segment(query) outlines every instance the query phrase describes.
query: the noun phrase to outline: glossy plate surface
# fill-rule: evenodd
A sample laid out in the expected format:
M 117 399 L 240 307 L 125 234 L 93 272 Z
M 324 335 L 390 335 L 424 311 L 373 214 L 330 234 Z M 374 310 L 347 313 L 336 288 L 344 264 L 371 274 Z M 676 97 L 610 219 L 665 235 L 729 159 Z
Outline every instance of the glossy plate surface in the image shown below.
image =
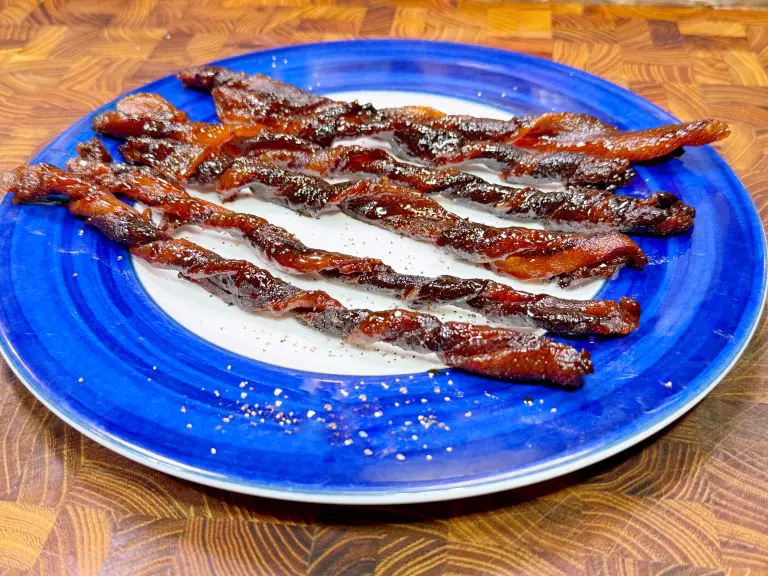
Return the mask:
M 112 244 L 58 207 L 14 207 L 9 196 L 0 206 L 0 338 L 3 355 L 28 388 L 59 416 L 93 439 L 134 460 L 183 478 L 236 491 L 294 500 L 343 503 L 400 503 L 465 497 L 525 485 L 572 471 L 610 456 L 652 434 L 690 409 L 715 386 L 741 354 L 757 324 L 765 293 L 765 251 L 763 230 L 751 199 L 722 159 L 708 146 L 656 166 L 638 168 L 639 176 L 625 191 L 642 195 L 660 189 L 675 193 L 698 210 L 693 233 L 669 239 L 637 238 L 653 263 L 641 272 L 626 270 L 599 289 L 599 297 L 633 296 L 644 306 L 641 330 L 621 340 L 577 343 L 591 349 L 596 371 L 577 393 L 521 384 L 508 385 L 452 371 L 425 371 L 431 361 L 385 352 L 335 350 L 286 319 L 254 321 L 234 314 L 186 283 L 137 266 L 122 247 Z M 454 112 L 484 110 L 497 114 L 560 110 L 587 112 L 629 130 L 675 121 L 671 116 L 644 100 L 603 80 L 541 59 L 481 47 L 410 41 L 358 41 L 297 46 L 260 52 L 222 61 L 222 65 L 252 73 L 267 73 L 297 85 L 330 94 L 348 93 L 379 102 L 443 103 Z M 306 241 L 320 247 L 345 247 L 341 239 L 360 240 L 344 250 L 362 254 L 381 249 L 382 239 L 370 228 L 357 228 L 338 218 L 304 225 L 291 214 L 276 209 L 267 216 L 290 227 Z M 197 120 L 214 119 L 209 96 L 186 90 L 171 76 L 140 89 L 160 93 Z M 32 160 L 62 165 L 91 134 L 89 115 L 66 131 Z M 418 258 L 407 257 L 420 246 L 398 238 L 382 256 L 404 269 L 418 272 Z M 213 237 L 204 241 L 234 256 L 243 246 Z M 429 262 L 429 273 L 461 270 L 448 260 Z M 342 293 L 353 304 L 393 304 L 349 292 Z M 247 209 L 259 212 L 271 209 L 255 201 Z M 335 294 L 339 287 L 317 283 Z M 599 286 L 581 288 L 582 297 Z M 461 274 L 482 275 L 475 268 Z

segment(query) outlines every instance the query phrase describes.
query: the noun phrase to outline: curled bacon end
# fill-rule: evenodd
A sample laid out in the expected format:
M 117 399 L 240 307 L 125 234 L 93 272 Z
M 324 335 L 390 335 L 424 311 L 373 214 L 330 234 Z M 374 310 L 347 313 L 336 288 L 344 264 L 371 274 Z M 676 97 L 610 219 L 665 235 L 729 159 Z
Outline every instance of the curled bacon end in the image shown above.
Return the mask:
M 687 146 L 701 146 L 725 139 L 730 133 L 730 128 L 723 122 L 712 119 L 705 119 L 683 124 L 673 124 L 650 129 L 634 131 L 620 131 L 613 129 L 598 134 L 590 135 L 573 131 L 557 132 L 555 127 L 543 126 L 539 129 L 533 130 L 515 142 L 516 146 L 549 153 L 567 151 L 584 153 L 603 158 L 623 158 L 633 162 L 647 161 L 667 156 Z

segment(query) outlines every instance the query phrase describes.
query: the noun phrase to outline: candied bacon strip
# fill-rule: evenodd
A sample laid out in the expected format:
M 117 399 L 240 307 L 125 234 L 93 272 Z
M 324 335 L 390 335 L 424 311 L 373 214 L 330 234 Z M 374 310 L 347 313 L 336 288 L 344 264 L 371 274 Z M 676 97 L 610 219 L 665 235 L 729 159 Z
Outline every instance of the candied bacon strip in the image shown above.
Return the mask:
M 181 277 L 199 285 L 228 302 L 251 312 L 271 312 L 276 315 L 291 314 L 304 324 L 320 331 L 355 342 L 388 342 L 408 350 L 434 353 L 447 365 L 492 377 L 553 382 L 569 388 L 579 387 L 582 375 L 593 371 L 588 352 L 544 338 L 508 329 L 454 322 L 441 322 L 432 315 L 406 310 L 375 311 L 347 308 L 324 292 L 301 290 L 247 261 L 226 259 L 187 240 L 173 239 L 134 209 L 100 187 L 50 165 L 37 165 L 6 172 L 0 178 L 0 191 L 13 193 L 16 203 L 31 203 L 55 195 L 66 195 L 70 212 L 94 226 L 112 240 L 128 246 L 133 254 L 156 266 L 176 270 Z
M 606 157 L 640 161 L 663 157 L 685 146 L 698 146 L 711 143 L 728 136 L 729 130 L 725 123 L 710 119 L 681 124 L 673 124 L 645 130 L 621 131 L 587 114 L 567 113 L 546 113 L 538 115 L 527 115 L 501 120 L 460 115 L 448 115 L 429 107 L 409 106 L 378 111 L 371 106 L 354 103 L 342 103 L 311 93 L 264 75 L 247 75 L 209 66 L 189 68 L 178 75 L 185 86 L 207 91 L 223 88 L 245 92 L 251 96 L 248 100 L 242 95 L 233 100 L 232 105 L 239 118 L 270 115 L 275 116 L 291 114 L 325 114 L 329 109 L 342 116 L 347 124 L 353 116 L 367 116 L 363 123 L 383 125 L 389 116 L 400 122 L 418 124 L 456 133 L 468 140 L 502 142 L 549 152 L 562 151 L 579 152 Z M 223 98 L 235 96 L 233 91 Z M 343 112 L 340 105 L 348 106 Z
M 637 245 L 624 235 L 608 233 L 597 235 L 555 233 L 514 227 L 496 228 L 467 221 L 443 209 L 440 205 L 412 190 L 393 185 L 388 181 L 348 183 L 332 186 L 319 178 L 290 173 L 277 167 L 269 167 L 257 160 L 238 161 L 219 178 L 219 190 L 226 193 L 246 184 L 255 184 L 268 191 L 274 199 L 296 210 L 316 214 L 335 206 L 349 215 L 414 238 L 429 242 L 453 252 L 470 261 L 481 262 L 498 272 L 522 279 L 544 279 L 557 278 L 562 286 L 578 279 L 592 277 L 610 277 L 620 267 L 626 264 L 640 268 L 648 261 Z M 145 150 L 123 148 L 128 160 L 136 161 L 143 156 L 142 162 L 175 175 L 175 165 L 169 171 L 163 168 L 163 154 L 151 147 Z M 109 123 L 97 118 L 95 124 L 102 131 L 119 136 Z
M 356 257 L 307 247 L 288 231 L 252 214 L 236 213 L 216 204 L 192 197 L 176 182 L 159 176 L 142 167 L 110 163 L 112 159 L 97 139 L 78 146 L 79 158 L 68 162 L 69 170 L 114 194 L 119 194 L 159 209 L 166 224 L 172 226 L 195 224 L 237 232 L 252 244 L 264 259 L 274 262 L 283 269 L 304 274 L 318 273 L 327 278 L 357 285 L 394 296 L 416 305 L 451 304 L 481 313 L 490 319 L 521 326 L 541 328 L 557 334 L 572 336 L 600 335 L 607 336 L 625 335 L 638 327 L 640 308 L 638 302 L 624 297 L 619 302 L 603 300 L 593 301 L 567 300 L 548 295 L 524 293 L 491 280 L 465 279 L 444 275 L 435 278 L 402 274 L 377 259 Z
M 517 147 L 552 153 L 557 152 L 577 152 L 604 158 L 621 158 L 633 162 L 647 161 L 673 154 L 685 146 L 701 146 L 721 140 L 731 133 L 726 123 L 712 119 L 666 125 L 649 129 L 633 131 L 622 131 L 594 117 L 575 113 L 546 113 L 534 116 L 523 116 L 506 120 L 501 120 L 460 115 L 447 115 L 433 109 L 422 107 L 404 107 L 392 111 L 398 122 L 425 125 L 434 129 L 459 133 L 469 141 L 489 141 L 513 144 Z
M 482 264 L 497 272 L 521 279 L 557 279 L 563 287 L 578 279 L 594 277 L 609 278 L 624 264 L 641 269 L 648 261 L 639 247 L 627 236 L 617 233 L 578 234 L 514 227 L 499 228 L 469 221 L 449 212 L 433 200 L 414 191 L 394 184 L 386 179 L 330 184 L 321 178 L 287 171 L 254 158 L 240 158 L 219 179 L 217 187 L 226 197 L 247 186 L 255 193 L 261 194 L 292 209 L 316 215 L 334 207 L 353 217 L 411 238 L 431 243 L 465 260 Z
M 248 91 L 223 86 L 214 89 L 212 93 L 219 118 L 226 123 L 234 125 L 251 125 L 255 122 L 277 132 L 294 135 L 325 147 L 339 139 L 372 136 L 388 141 L 402 155 L 432 165 L 439 166 L 477 161 L 499 171 L 499 175 L 508 182 L 524 183 L 559 182 L 576 185 L 592 185 L 613 188 L 623 185 L 635 175 L 627 160 L 622 158 L 603 158 L 578 152 L 566 152 L 543 153 L 523 149 L 509 143 L 485 140 L 473 140 L 458 132 L 441 129 L 422 122 L 415 122 L 397 111 L 377 111 L 368 105 L 361 108 L 355 103 L 333 103 L 310 114 L 298 115 L 294 113 L 279 115 L 262 114 L 258 97 Z
M 281 150 L 264 153 L 260 158 L 284 167 L 323 177 L 385 177 L 426 194 L 440 194 L 454 200 L 481 206 L 501 216 L 544 221 L 550 227 L 594 227 L 617 230 L 633 234 L 668 235 L 686 232 L 693 224 L 695 210 L 669 193 L 655 193 L 648 198 L 640 198 L 618 195 L 601 190 L 578 188 L 569 188 L 562 191 L 544 192 L 534 188 L 515 188 L 493 184 L 473 175 L 453 169 L 436 169 L 399 162 L 382 150 L 351 146 L 338 146 L 333 148 L 313 151 Z
M 350 146 L 321 149 L 300 140 L 285 140 L 265 132 L 239 146 L 226 145 L 217 147 L 216 151 L 202 153 L 195 140 L 179 127 L 175 130 L 184 134 L 181 138 L 176 137 L 147 139 L 164 131 L 150 130 L 140 140 L 130 139 L 122 151 L 128 160 L 152 165 L 162 163 L 164 172 L 172 177 L 204 183 L 213 183 L 236 157 L 266 150 L 275 150 L 268 155 L 269 159 L 293 169 L 300 169 L 322 176 L 384 176 L 425 193 L 441 193 L 452 198 L 477 203 L 501 214 L 514 217 L 538 219 L 561 228 L 578 223 L 581 227 L 594 225 L 630 233 L 665 235 L 679 233 L 689 229 L 693 223 L 694 210 L 670 194 L 658 193 L 646 199 L 611 194 L 605 191 L 572 187 L 556 192 L 544 192 L 533 188 L 518 189 L 491 184 L 478 177 L 453 169 L 436 169 L 399 162 L 382 150 Z M 157 102 L 152 102 L 142 107 L 131 101 L 127 106 L 117 105 L 121 110 L 130 109 L 135 114 L 154 114 L 154 108 L 166 112 L 155 116 L 136 116 L 131 119 L 138 124 L 137 117 L 160 123 L 174 109 L 170 103 L 156 96 Z M 122 130 L 123 122 L 114 115 L 101 115 L 96 121 L 97 130 L 120 138 L 137 132 Z M 139 95 L 125 99 L 138 98 L 143 102 L 151 95 Z M 191 174 L 189 166 L 195 166 Z
M 213 153 L 199 147 L 179 126 L 174 132 L 185 134 L 181 139 L 147 137 L 165 133 L 174 134 L 173 130 L 148 130 L 146 137 L 130 138 L 121 151 L 130 162 L 162 166 L 163 172 L 174 178 L 208 184 L 216 181 L 236 157 L 266 150 L 275 150 L 267 156 L 273 161 L 324 176 L 332 175 L 357 176 L 368 174 L 387 177 L 425 193 L 441 193 L 452 198 L 482 205 L 502 215 L 542 220 L 554 227 L 593 226 L 639 234 L 666 235 L 687 231 L 693 223 L 694 209 L 670 194 L 657 193 L 646 199 L 615 195 L 599 190 L 570 187 L 561 191 L 545 192 L 531 188 L 519 189 L 491 184 L 478 177 L 453 169 L 436 169 L 399 162 L 381 150 L 350 146 L 321 149 L 306 142 L 286 136 L 273 138 L 267 131 L 236 147 L 231 144 L 217 145 Z M 153 114 L 153 109 L 175 109 L 162 98 L 151 96 L 161 101 L 142 107 L 131 101 L 116 114 L 98 116 L 94 124 L 98 131 L 119 137 L 137 133 L 134 129 L 123 131 L 124 121 L 120 115 L 128 108 L 135 114 Z M 163 115 L 130 117 L 134 124 L 162 121 Z M 138 95 L 130 98 L 144 98 L 152 95 Z

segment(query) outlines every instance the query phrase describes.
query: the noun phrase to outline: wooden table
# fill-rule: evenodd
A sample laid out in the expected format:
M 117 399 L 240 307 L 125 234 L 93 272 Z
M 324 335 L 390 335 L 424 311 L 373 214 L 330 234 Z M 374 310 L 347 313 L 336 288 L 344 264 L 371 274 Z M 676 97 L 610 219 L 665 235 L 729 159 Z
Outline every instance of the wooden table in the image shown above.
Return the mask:
M 663 574 L 768 574 L 768 386 L 768 331 L 764 322 L 747 352 L 727 379 L 687 417 L 638 447 L 580 473 L 526 489 L 458 502 L 393 508 L 345 508 L 291 504 L 235 495 L 182 482 L 132 463 L 87 440 L 52 415 L 26 391 L 5 365 L 0 365 L 0 566 L 10 573 L 79 574 L 157 574 L 183 572 L 198 574 L 404 574 L 441 573 L 640 575 Z M 84 114 L 123 92 L 192 64 L 271 46 L 333 39 L 396 36 L 478 43 L 536 54 L 592 72 L 627 87 L 684 119 L 712 116 L 728 121 L 734 133 L 718 148 L 745 183 L 762 213 L 768 218 L 768 12 L 682 8 L 484 3 L 453 0 L 432 8 L 426 3 L 332 0 L 317 5 L 301 0 L 284 0 L 278 8 L 265 1 L 248 6 L 238 0 L 139 0 L 10 1 L 0 2 L 0 168 L 25 162 L 43 143 Z

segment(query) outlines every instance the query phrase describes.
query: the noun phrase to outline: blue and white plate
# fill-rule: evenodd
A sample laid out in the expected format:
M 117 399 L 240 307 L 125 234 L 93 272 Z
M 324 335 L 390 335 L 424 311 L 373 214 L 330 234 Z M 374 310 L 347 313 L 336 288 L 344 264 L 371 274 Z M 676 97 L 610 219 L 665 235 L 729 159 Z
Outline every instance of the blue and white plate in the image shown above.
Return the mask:
M 524 384 L 507 384 L 445 369 L 432 359 L 384 347 L 360 349 L 324 337 L 291 320 L 255 316 L 227 306 L 191 284 L 149 268 L 58 207 L 14 207 L 9 196 L 0 204 L 0 332 L 3 355 L 27 387 L 51 410 L 90 438 L 135 461 L 183 478 L 236 491 L 291 500 L 340 503 L 402 503 L 458 498 L 523 486 L 572 471 L 608 457 L 653 434 L 688 411 L 720 381 L 742 353 L 756 327 L 765 294 L 765 243 L 760 221 L 749 196 L 721 158 L 709 147 L 687 150 L 681 158 L 641 169 L 627 192 L 642 195 L 658 190 L 670 191 L 697 208 L 693 233 L 668 239 L 637 238 L 652 262 L 644 271 L 625 270 L 607 284 L 592 283 L 564 293 L 577 297 L 636 297 L 643 306 L 642 328 L 625 339 L 577 343 L 591 350 L 596 370 L 577 393 Z M 481 47 L 410 41 L 358 41 L 297 46 L 244 55 L 219 64 L 250 73 L 265 73 L 314 91 L 386 105 L 427 104 L 452 112 L 497 116 L 553 110 L 586 112 L 629 130 L 676 121 L 656 106 L 603 80 L 541 59 Z M 309 245 L 380 257 L 405 271 L 480 276 L 491 273 L 453 260 L 434 249 L 335 214 L 314 221 L 250 197 L 237 206 L 290 228 Z M 197 120 L 214 119 L 210 96 L 184 89 L 170 76 L 140 89 L 160 93 Z M 93 137 L 90 115 L 66 131 L 31 161 L 61 165 L 75 153 L 76 143 Z M 294 278 L 297 285 L 325 288 L 351 306 L 392 307 L 394 300 L 322 282 Z M 195 231 L 185 234 L 225 255 L 258 259 L 244 245 L 216 233 Z M 495 216 L 451 205 L 472 218 L 499 224 Z M 442 318 L 478 318 L 446 308 L 434 311 Z M 527 289 L 556 291 L 552 286 L 528 284 Z

